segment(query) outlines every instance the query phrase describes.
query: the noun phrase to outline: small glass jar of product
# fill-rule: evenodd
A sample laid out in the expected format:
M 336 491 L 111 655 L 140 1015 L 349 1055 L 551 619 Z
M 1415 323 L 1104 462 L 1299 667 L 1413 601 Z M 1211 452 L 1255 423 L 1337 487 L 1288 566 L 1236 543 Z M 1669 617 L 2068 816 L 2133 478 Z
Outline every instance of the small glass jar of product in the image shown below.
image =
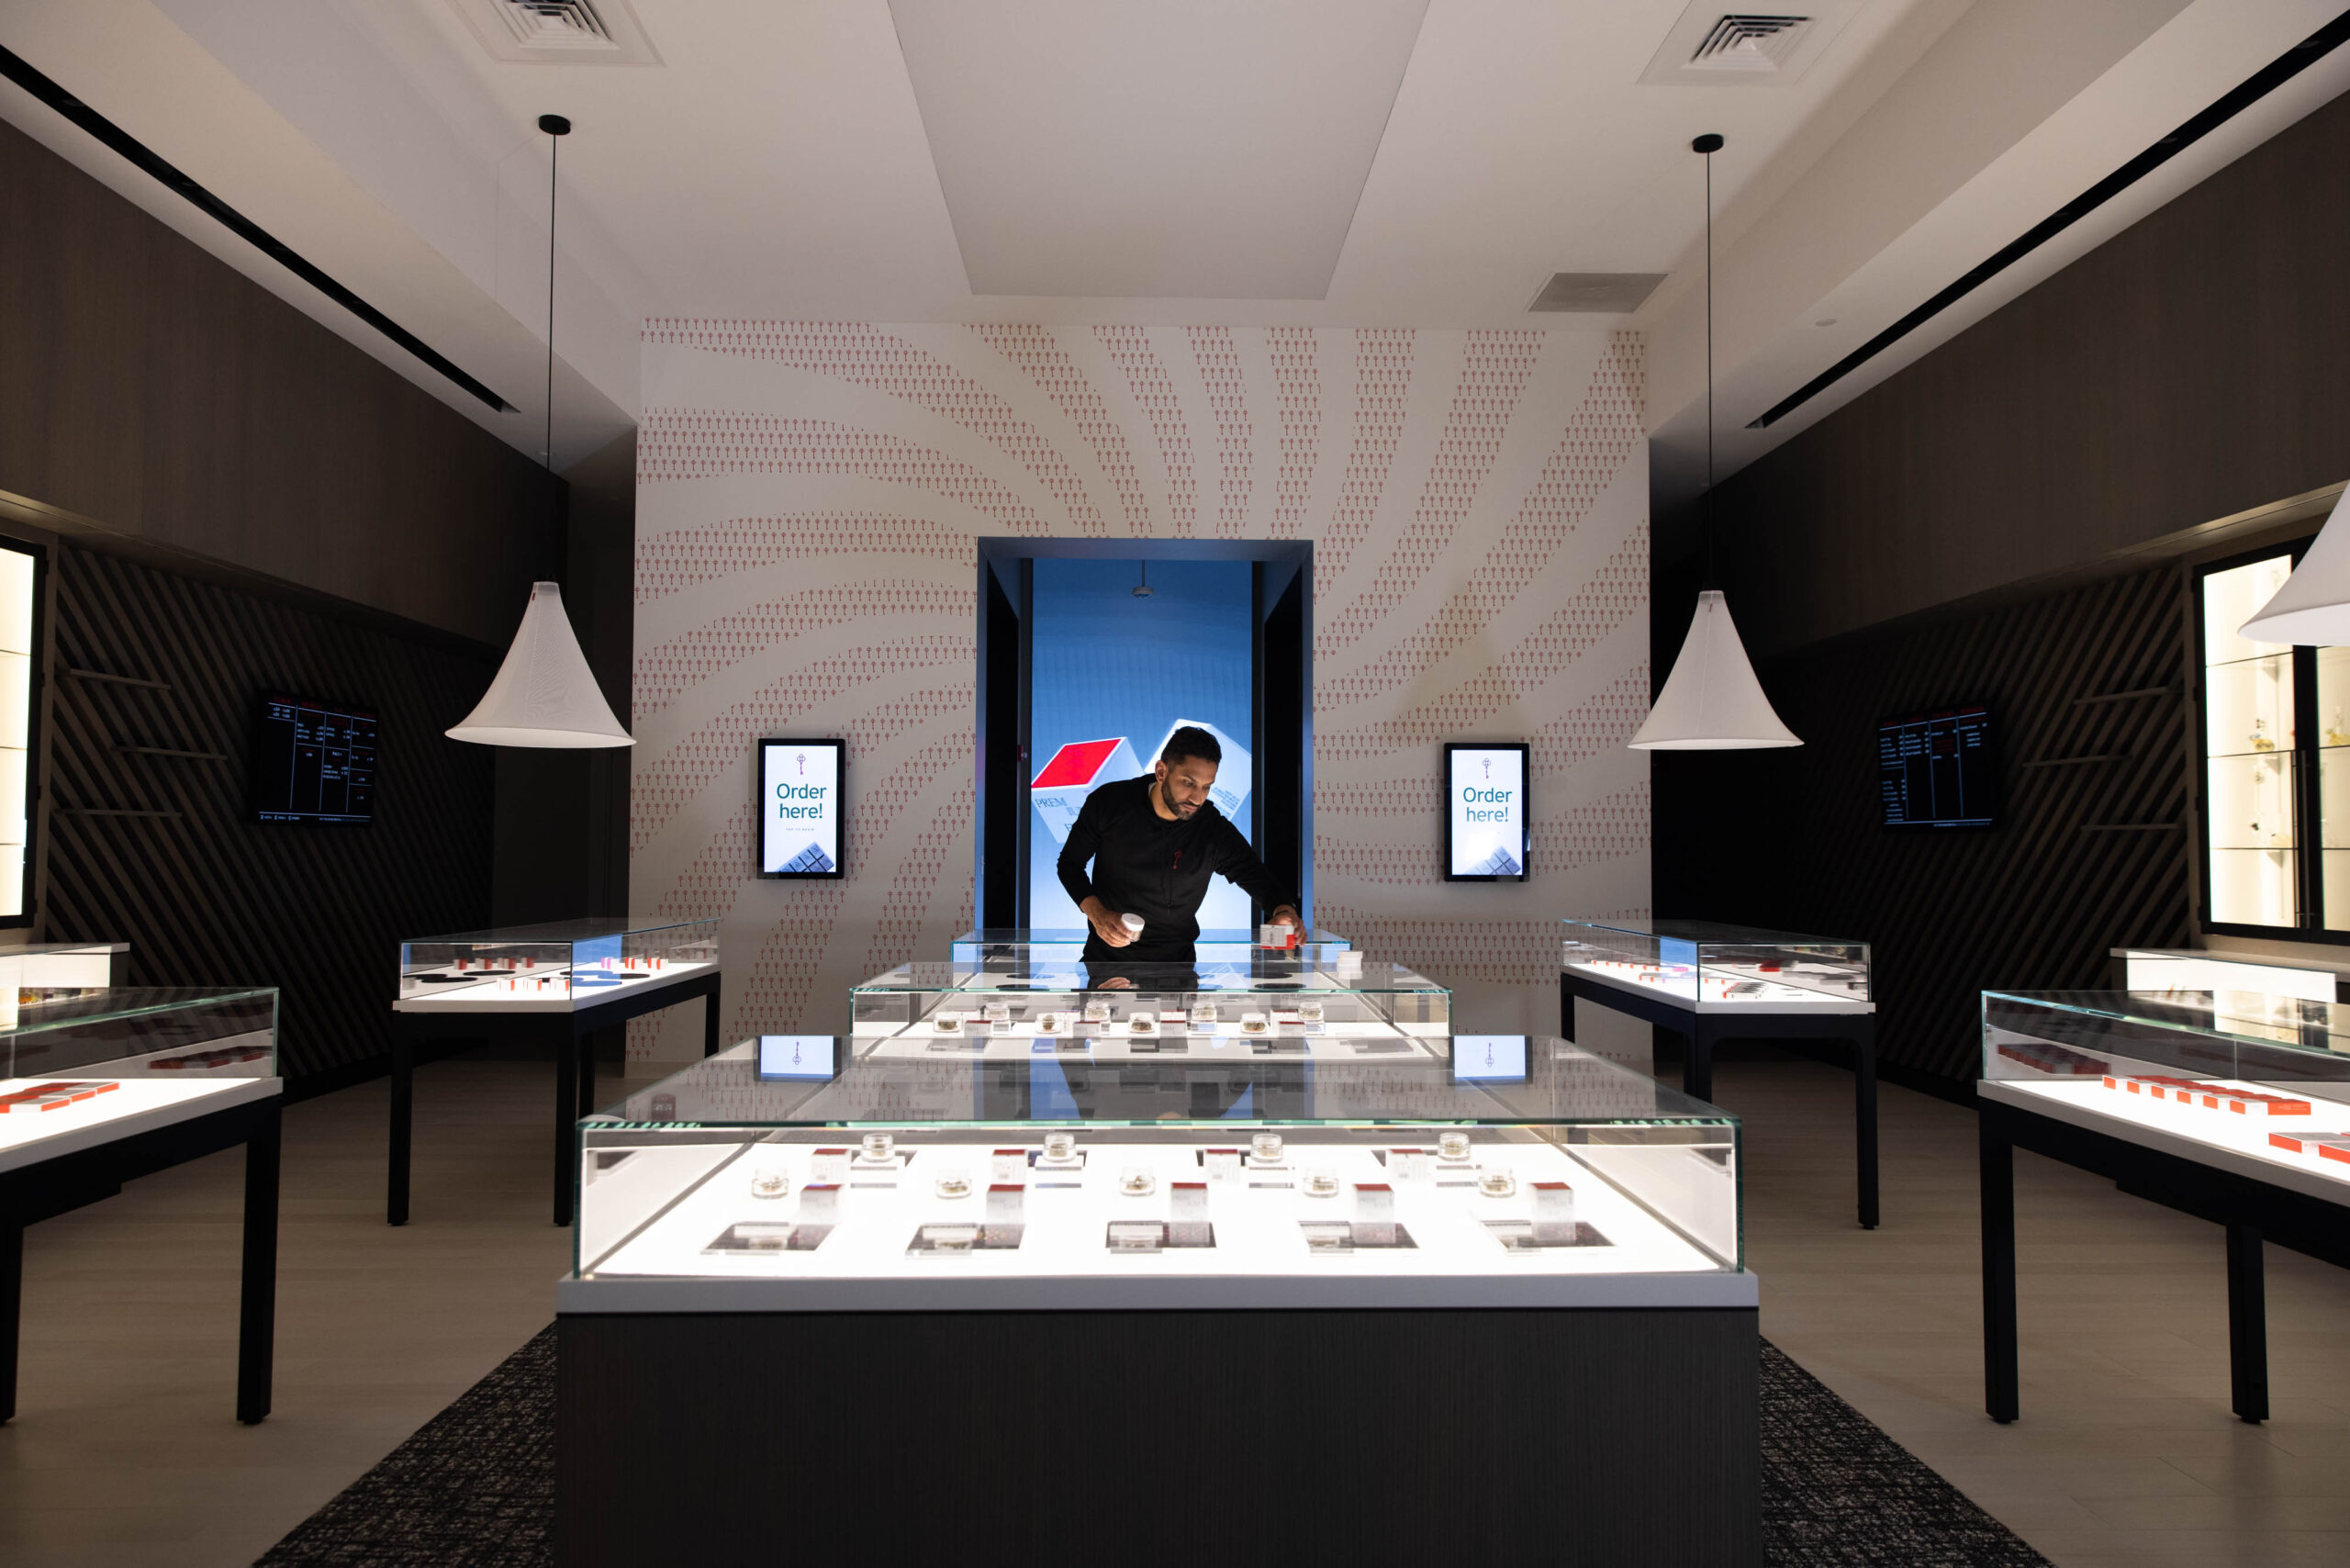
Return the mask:
M 790 1190 L 789 1174 L 781 1167 L 763 1166 L 753 1169 L 751 1179 L 751 1192 L 755 1197 L 765 1200 L 778 1200 L 789 1196 Z
M 1211 1002 L 1196 1002 L 1189 1009 L 1189 1019 L 1193 1027 L 1201 1029 L 1212 1029 L 1219 1020 L 1215 1004 Z
M 1340 1183 L 1335 1172 L 1326 1168 L 1314 1168 L 1304 1172 L 1300 1188 L 1307 1197 L 1326 1198 L 1337 1196 L 1340 1189 Z
M 990 1001 L 983 1004 L 983 1014 L 990 1024 L 1010 1023 L 1012 1014 L 1009 1002 L 1001 1001 Z
M 1077 1141 L 1074 1133 L 1056 1131 L 1046 1134 L 1043 1142 L 1043 1159 L 1057 1163 L 1066 1163 L 1076 1158 Z
M 894 1163 L 894 1136 L 884 1131 L 864 1135 L 861 1141 L 860 1157 L 867 1163 Z
M 1471 1142 L 1469 1133 L 1460 1130 L 1449 1130 L 1439 1133 L 1438 1146 L 1440 1159 L 1449 1163 L 1465 1162 L 1470 1157 Z
M 1305 1000 L 1299 1002 L 1297 1010 L 1300 1020 L 1306 1025 L 1320 1025 L 1326 1022 L 1326 1015 L 1325 1003 L 1317 1000 Z
M 1240 1019 L 1240 1030 L 1245 1035 L 1259 1036 L 1270 1034 L 1271 1030 L 1270 1021 L 1265 1013 L 1243 1013 Z
M 1155 1012 L 1139 1010 L 1130 1014 L 1125 1021 L 1129 1035 L 1140 1036 L 1156 1036 L 1158 1032 L 1158 1020 Z
M 951 1168 L 938 1172 L 934 1183 L 934 1192 L 939 1198 L 953 1200 L 968 1196 L 974 1189 L 968 1171 L 959 1168 Z
M 1499 1199 L 1514 1196 L 1518 1187 L 1515 1175 L 1509 1170 L 1487 1169 L 1480 1170 L 1477 1181 L 1480 1196 Z
M 1090 1000 L 1084 1004 L 1083 1016 L 1086 1023 L 1105 1024 L 1113 1017 L 1111 1004 L 1105 1000 Z
M 1284 1143 L 1281 1134 L 1269 1131 L 1261 1131 L 1253 1135 L 1251 1141 L 1251 1152 L 1256 1162 L 1261 1165 L 1277 1165 L 1282 1160 Z
M 1142 1197 L 1150 1195 L 1157 1191 L 1158 1178 L 1154 1172 L 1145 1168 L 1128 1167 L 1122 1171 L 1119 1185 L 1120 1194 L 1130 1197 Z

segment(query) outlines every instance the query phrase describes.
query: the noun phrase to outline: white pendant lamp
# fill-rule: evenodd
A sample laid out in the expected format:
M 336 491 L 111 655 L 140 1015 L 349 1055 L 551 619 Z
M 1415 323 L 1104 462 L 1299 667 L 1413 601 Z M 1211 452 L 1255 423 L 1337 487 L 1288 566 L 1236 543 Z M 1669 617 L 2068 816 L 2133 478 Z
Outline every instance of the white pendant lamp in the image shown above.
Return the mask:
M 481 702 L 460 724 L 445 733 L 453 739 L 487 745 L 550 748 L 632 746 L 633 741 L 607 704 L 572 630 L 554 582 L 534 583 L 521 624 L 498 672 Z
M 2240 628 L 2240 635 L 2252 642 L 2326 646 L 2350 645 L 2350 517 L 2345 517 L 2345 508 L 2350 508 L 2350 492 L 2345 492 L 2290 576 L 2267 603 Z
M 534 582 L 521 623 L 496 678 L 479 705 L 447 734 L 450 738 L 476 744 L 539 748 L 586 748 L 627 746 L 635 744 L 603 697 L 564 610 L 556 583 Z M 565 117 L 545 114 L 538 124 L 551 138 L 551 168 L 545 465 L 552 477 L 552 369 L 554 361 L 554 210 L 555 195 L 554 152 L 572 127 Z
M 1700 592 L 1689 633 L 1647 720 L 1628 745 L 1633 750 L 1728 750 L 1793 746 L 1804 744 L 1779 719 L 1761 688 L 1720 590 L 1708 586 Z M 1694 140 L 1691 149 L 1707 158 L 1707 488 L 1701 498 L 1701 522 L 1711 576 L 1710 494 L 1714 484 L 1713 324 L 1710 157 L 1725 144 L 1722 136 L 1708 133 Z

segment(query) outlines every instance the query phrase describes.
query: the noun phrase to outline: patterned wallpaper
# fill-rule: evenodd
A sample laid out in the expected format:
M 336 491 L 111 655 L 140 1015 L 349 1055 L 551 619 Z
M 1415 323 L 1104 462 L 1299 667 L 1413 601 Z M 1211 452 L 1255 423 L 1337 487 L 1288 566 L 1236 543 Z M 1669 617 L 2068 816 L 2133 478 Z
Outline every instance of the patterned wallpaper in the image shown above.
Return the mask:
M 1650 802 L 1646 760 L 1622 748 L 1648 705 L 1648 533 L 1642 345 L 1628 332 L 860 324 L 657 319 L 646 326 L 639 472 L 631 890 L 637 911 L 722 919 L 730 1033 L 844 1026 L 846 985 L 915 955 L 935 956 L 972 918 L 977 537 L 1312 539 L 1315 549 L 1316 922 L 1456 985 L 1464 1023 L 1498 1031 L 1555 1025 L 1557 917 L 1647 910 Z M 846 735 L 849 745 L 848 878 L 836 883 L 776 884 L 752 876 L 750 744 L 763 734 Z M 1438 871 L 1438 747 L 1445 739 L 1523 739 L 1533 745 L 1534 876 L 1527 885 L 1443 884 Z M 692 1022 L 657 1018 L 632 1026 L 632 1057 L 685 1058 L 699 1048 Z

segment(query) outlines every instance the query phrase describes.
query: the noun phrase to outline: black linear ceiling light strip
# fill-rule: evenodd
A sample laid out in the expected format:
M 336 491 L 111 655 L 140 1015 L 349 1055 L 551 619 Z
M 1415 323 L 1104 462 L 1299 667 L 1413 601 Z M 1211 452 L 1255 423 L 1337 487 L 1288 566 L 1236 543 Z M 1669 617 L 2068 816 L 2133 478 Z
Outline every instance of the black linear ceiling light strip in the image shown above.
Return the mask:
M 248 218 L 13 52 L 0 48 L 0 73 L 223 225 L 495 411 L 505 412 L 513 407 L 488 387 Z
M 2350 11 L 2344 12 L 2161 140 L 1754 420 L 1745 428 L 1763 430 L 1790 413 L 1975 288 L 2076 223 L 2350 39 Z

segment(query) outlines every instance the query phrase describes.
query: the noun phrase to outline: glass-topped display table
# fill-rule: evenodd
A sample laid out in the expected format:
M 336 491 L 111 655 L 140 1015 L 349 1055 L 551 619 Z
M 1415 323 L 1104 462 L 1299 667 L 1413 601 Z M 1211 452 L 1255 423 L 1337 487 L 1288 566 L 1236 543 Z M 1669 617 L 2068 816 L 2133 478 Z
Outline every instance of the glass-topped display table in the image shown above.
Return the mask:
M 27 1226 L 111 1195 L 126 1182 L 241 1144 L 246 1148 L 237 1418 L 258 1423 L 270 1411 L 282 1080 L 276 1071 L 274 990 L 95 989 L 71 985 L 25 988 L 13 997 L 13 1017 L 0 1027 L 0 1421 L 14 1414 L 23 1232 Z
M 1855 1082 L 1856 1182 L 1859 1223 L 1867 1229 L 1879 1224 L 1875 1032 L 1868 943 L 1756 929 L 1714 922 L 1639 918 L 1564 920 L 1561 979 L 1561 1033 L 1572 1040 L 1578 999 L 1671 1030 L 1684 1038 L 1683 1087 L 1699 1099 L 1709 1098 L 1716 1043 L 1731 1039 L 1801 1039 L 1841 1042 L 1852 1053 Z
M 889 1517 L 892 1556 L 944 1556 L 983 1517 L 994 1557 L 1051 1556 L 1073 1524 L 1066 1510 L 1002 1507 L 1032 1485 L 1041 1446 L 1158 1469 L 1260 1453 L 1281 1484 L 1214 1487 L 1212 1506 L 1087 1510 L 1082 1554 L 1100 1562 L 1214 1559 L 1240 1540 L 1265 1561 L 1531 1561 L 1554 1552 L 1561 1518 L 1616 1561 L 1760 1562 L 1753 1277 L 1743 1269 L 1736 1119 L 1558 1040 L 1463 1036 L 1449 1052 L 1353 1059 L 1096 1061 L 1048 1052 L 1020 1060 L 884 1054 L 856 1036 L 776 1036 L 742 1043 L 582 1123 L 576 1272 L 559 1287 L 558 1562 L 749 1560 L 786 1518 L 796 1554 L 849 1559 Z M 797 1409 L 916 1423 L 922 1508 L 907 1509 L 901 1467 L 811 1463 Z M 1460 1509 L 1460 1498 L 1537 1496 L 1547 1506 Z M 738 1507 L 744 1475 L 760 1477 L 762 1507 Z M 1393 1473 L 1413 1485 L 1365 1488 Z
M 402 1226 L 409 1215 L 413 1077 L 424 1042 L 439 1037 L 478 1037 L 495 1029 L 501 1037 L 545 1041 L 556 1062 L 553 1215 L 556 1225 L 571 1223 L 576 1123 L 594 1103 L 591 1033 L 697 998 L 705 999 L 704 1053 L 716 1050 L 719 1036 L 721 974 L 717 920 L 680 921 L 593 917 L 413 939 L 401 945 L 395 1021 L 386 1204 L 386 1223 Z
M 1330 962 L 1353 948 L 1347 938 L 1315 928 L 1263 927 L 1253 929 L 1203 928 L 1193 946 L 1198 961 L 1225 963 L 1245 961 L 1261 953 L 1281 953 L 1308 962 Z M 955 962 L 990 966 L 1058 960 L 1072 963 L 1079 959 L 1090 934 L 1083 928 L 990 928 L 968 931 L 953 940 L 949 957 Z M 1269 943 L 1263 939 L 1269 932 L 1287 932 L 1284 941 Z
M 2012 1150 L 2020 1147 L 2114 1180 L 2122 1190 L 2222 1225 L 2226 1238 L 2233 1411 L 2247 1422 L 2266 1419 L 2268 1407 L 2261 1245 L 2264 1238 L 2350 1268 L 2350 1005 L 2250 992 L 1984 992 L 1982 1079 L 1979 1084 L 1986 1404 L 1995 1420 L 2014 1421 L 2019 1412 Z
M 1339 1060 L 1392 1056 L 1443 1056 L 1450 1035 L 1450 991 L 1423 975 L 1389 963 L 1318 963 L 1277 954 L 1187 966 L 1144 964 L 1089 969 L 1068 957 L 1010 966 L 929 961 L 908 963 L 852 988 L 852 1028 L 860 1051 L 895 1058 L 1024 1060 L 1039 1055 L 1069 1055 L 1100 1060 L 1237 1059 Z

